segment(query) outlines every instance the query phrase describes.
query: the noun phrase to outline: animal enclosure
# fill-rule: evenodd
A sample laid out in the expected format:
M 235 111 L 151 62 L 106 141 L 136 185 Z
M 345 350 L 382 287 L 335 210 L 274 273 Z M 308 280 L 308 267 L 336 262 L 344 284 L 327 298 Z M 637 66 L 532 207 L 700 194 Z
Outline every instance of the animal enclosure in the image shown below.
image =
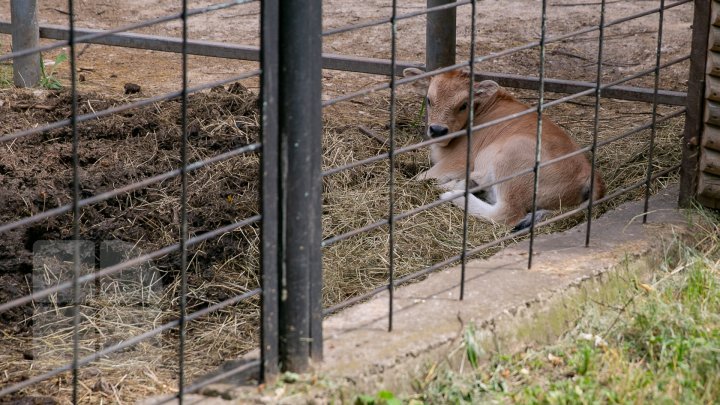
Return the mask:
M 588 243 L 592 243 L 591 219 L 627 200 L 643 199 L 679 179 L 687 105 L 694 17 L 710 8 L 708 1 L 630 1 L 524 0 L 445 3 L 331 0 L 320 2 L 238 1 L 155 1 L 125 0 L 120 4 L 52 0 L 41 2 L 38 11 L 45 85 L 31 90 L 12 87 L 12 61 L 38 52 L 11 48 L 10 4 L 0 4 L 0 122 L 3 156 L 0 162 L 0 369 L 0 398 L 47 397 L 90 403 L 190 393 L 230 375 L 243 374 L 256 381 L 285 367 L 303 369 L 309 356 L 322 357 L 321 317 L 449 266 L 490 255 L 510 242 L 586 222 Z M 425 132 L 423 97 L 400 71 L 428 64 L 430 75 L 472 65 L 475 81 L 493 79 L 529 106 L 525 114 L 542 114 L 567 131 L 604 177 L 607 195 L 586 207 L 564 207 L 547 219 L 519 232 L 466 215 L 431 181 L 418 181 L 417 176 L 431 166 Z M 457 41 L 452 61 L 426 41 L 428 12 L 442 28 L 442 12 L 456 9 L 456 21 L 444 35 Z M 210 373 L 258 348 L 262 350 L 218 374 Z M 299 326 L 299 335 L 287 334 L 288 325 Z M 62 89 L 48 90 L 52 78 Z M 469 136 L 463 130 L 447 137 Z

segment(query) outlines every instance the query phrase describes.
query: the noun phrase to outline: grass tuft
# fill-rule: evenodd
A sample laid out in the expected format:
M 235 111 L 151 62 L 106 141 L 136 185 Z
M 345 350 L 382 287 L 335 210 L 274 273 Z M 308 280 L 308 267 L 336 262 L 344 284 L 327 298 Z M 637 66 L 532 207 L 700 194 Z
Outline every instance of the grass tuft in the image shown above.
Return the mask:
M 627 302 L 623 307 L 593 302 L 587 304 L 576 327 L 551 346 L 532 349 L 511 356 L 494 354 L 489 362 L 469 374 L 447 369 L 437 373 L 437 377 L 413 398 L 424 403 L 513 403 L 546 404 L 632 403 L 711 403 L 720 398 L 720 221 L 717 214 L 700 210 L 693 217 L 697 240 L 692 243 L 681 243 L 677 251 L 662 263 L 651 284 L 639 284 L 634 280 L 628 280 L 623 296 L 617 298 L 618 302 Z

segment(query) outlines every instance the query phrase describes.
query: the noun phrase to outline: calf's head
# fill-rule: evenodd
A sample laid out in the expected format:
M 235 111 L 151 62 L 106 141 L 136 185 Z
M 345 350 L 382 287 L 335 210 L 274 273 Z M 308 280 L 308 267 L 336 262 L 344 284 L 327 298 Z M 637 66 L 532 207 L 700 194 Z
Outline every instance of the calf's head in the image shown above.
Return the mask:
M 427 82 L 416 81 L 420 86 L 427 86 L 426 98 L 427 118 L 427 138 L 437 138 L 467 128 L 470 93 L 469 88 L 470 84 L 469 67 L 453 71 L 434 76 Z M 473 99 L 474 111 L 478 111 L 490 102 L 499 88 L 496 82 L 489 80 L 475 82 L 473 86 L 474 92 Z M 415 68 L 408 68 L 403 71 L 405 77 L 415 76 L 425 72 Z M 438 141 L 438 146 L 446 146 L 451 140 Z

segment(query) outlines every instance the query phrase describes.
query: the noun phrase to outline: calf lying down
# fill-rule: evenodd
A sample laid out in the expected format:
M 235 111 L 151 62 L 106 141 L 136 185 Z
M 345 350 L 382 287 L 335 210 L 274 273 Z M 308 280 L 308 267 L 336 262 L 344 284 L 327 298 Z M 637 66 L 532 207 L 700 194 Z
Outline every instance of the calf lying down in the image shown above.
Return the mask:
M 537 113 L 531 113 L 485 128 L 474 131 L 471 140 L 470 187 L 486 184 L 508 177 L 533 167 L 535 163 Z M 467 68 L 432 77 L 427 88 L 428 137 L 435 138 L 468 128 L 469 72 Z M 474 216 L 505 224 L 520 229 L 530 226 L 535 174 L 531 172 L 482 190 L 483 200 L 472 194 L 468 196 L 468 212 Z M 579 154 L 540 169 L 536 221 L 549 211 L 579 204 L 590 198 L 591 166 L 585 155 Z M 465 189 L 465 181 L 467 137 L 461 136 L 453 139 L 441 140 L 431 146 L 432 168 L 419 175 L 419 179 L 436 179 L 441 187 L 448 191 L 441 196 L 446 197 Z M 474 82 L 474 127 L 530 108 L 493 81 Z M 541 156 L 541 163 L 579 150 L 578 146 L 562 128 L 543 117 Z M 600 173 L 596 170 L 592 194 L 595 201 L 603 196 L 605 188 Z M 424 72 L 414 68 L 405 69 L 405 76 L 413 76 Z M 452 200 L 455 205 L 465 208 L 464 196 Z

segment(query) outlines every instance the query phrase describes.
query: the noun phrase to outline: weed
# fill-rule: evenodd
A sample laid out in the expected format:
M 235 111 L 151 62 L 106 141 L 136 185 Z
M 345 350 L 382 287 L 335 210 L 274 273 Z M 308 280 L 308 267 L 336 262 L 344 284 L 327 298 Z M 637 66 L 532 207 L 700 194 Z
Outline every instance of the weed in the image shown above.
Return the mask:
M 474 369 L 478 367 L 478 359 L 481 353 L 481 350 L 477 342 L 474 326 L 475 325 L 471 324 L 466 327 L 464 337 L 464 344 L 467 358 L 471 365 Z
M 13 87 L 12 68 L 11 64 L 0 63 L 0 88 L 4 88 Z
M 54 60 L 53 64 L 47 72 L 45 68 L 44 63 L 41 63 L 41 74 L 40 85 L 44 88 L 51 90 L 59 90 L 63 87 L 59 80 L 55 76 L 55 71 L 58 65 L 68 60 L 67 59 L 67 55 L 62 51 Z
M 402 405 L 403 402 L 395 396 L 392 392 L 388 391 L 379 391 L 376 396 L 362 395 L 358 396 L 355 401 L 355 405 Z

